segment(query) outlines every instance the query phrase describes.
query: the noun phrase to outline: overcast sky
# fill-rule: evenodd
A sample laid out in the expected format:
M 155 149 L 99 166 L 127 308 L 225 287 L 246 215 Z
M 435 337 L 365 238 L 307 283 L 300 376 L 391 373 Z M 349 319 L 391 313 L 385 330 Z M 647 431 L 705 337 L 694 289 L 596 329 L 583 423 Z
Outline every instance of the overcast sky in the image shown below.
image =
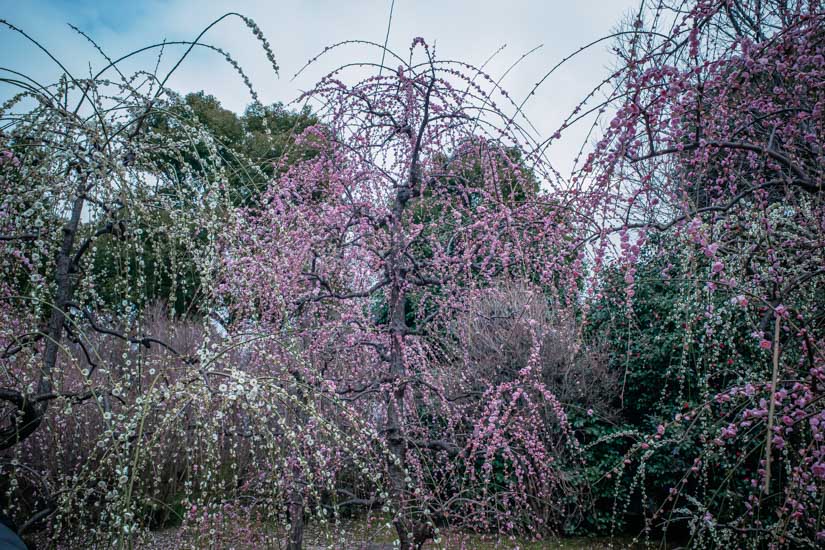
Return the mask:
M 281 68 L 279 77 L 273 73 L 261 48 L 238 18 L 227 19 L 209 32 L 203 40 L 227 50 L 244 66 L 263 102 L 290 101 L 336 65 L 350 61 L 380 61 L 380 51 L 349 47 L 334 52 L 293 81 L 292 75 L 327 45 L 352 38 L 384 42 L 392 0 L 269 0 L 251 1 L 165 0 L 0 0 L 0 16 L 26 31 L 45 46 L 72 72 L 88 74 L 88 67 L 99 68 L 105 63 L 91 45 L 68 27 L 69 22 L 92 36 L 112 58 L 162 40 L 192 40 L 210 21 L 231 10 L 254 18 L 269 41 Z M 544 45 L 513 70 L 501 84 L 516 98 L 522 99 L 549 68 L 581 46 L 614 30 L 626 15 L 638 7 L 639 0 L 395 0 L 389 42 L 390 49 L 406 53 L 413 38 L 420 35 L 437 47 L 439 56 L 481 65 L 499 47 L 507 46 L 487 67 L 495 78 L 523 54 L 536 46 Z M 569 62 L 543 85 L 527 106 L 526 113 L 545 138 L 553 132 L 581 98 L 606 75 L 611 64 L 607 41 Z M 171 88 L 184 92 L 204 89 L 218 98 L 226 107 L 240 112 L 251 100 L 241 80 L 219 55 L 200 52 L 188 59 L 169 82 Z M 27 73 L 44 83 L 54 82 L 61 70 L 35 46 L 4 27 L 0 31 L 0 66 Z M 571 132 L 549 153 L 555 165 L 564 170 L 580 144 L 586 128 Z M 157 51 L 140 56 L 129 68 L 153 69 Z M 182 51 L 169 49 L 165 59 L 168 67 Z M 12 90 L 0 87 L 0 98 L 6 99 Z

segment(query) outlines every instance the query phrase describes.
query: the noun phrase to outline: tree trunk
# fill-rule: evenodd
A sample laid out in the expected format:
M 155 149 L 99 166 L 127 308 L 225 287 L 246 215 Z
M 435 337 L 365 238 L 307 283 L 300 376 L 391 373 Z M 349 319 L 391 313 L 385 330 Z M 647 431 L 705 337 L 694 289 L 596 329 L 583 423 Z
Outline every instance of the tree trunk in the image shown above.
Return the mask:
M 287 544 L 287 550 L 301 550 L 303 546 L 304 525 L 304 510 L 305 506 L 303 488 L 305 484 L 299 460 L 293 458 L 290 467 L 291 472 L 290 487 L 287 498 L 287 509 L 290 527 Z M 307 396 L 303 389 L 304 379 L 298 370 L 293 370 L 292 374 L 296 382 L 296 393 L 301 404 L 305 406 L 307 402 Z M 306 415 L 302 409 L 298 407 L 291 422 L 296 425 L 305 425 L 307 421 Z
M 292 482 L 294 487 L 289 496 L 288 509 L 288 513 L 290 525 L 289 536 L 287 546 L 287 550 L 301 550 L 303 546 L 304 522 L 304 506 L 303 495 L 296 481 Z
M 73 288 L 71 279 L 72 255 L 76 234 L 78 229 L 84 204 L 83 191 L 84 184 L 81 184 L 74 202 L 71 217 L 63 229 L 63 238 L 56 262 L 56 291 L 48 324 L 43 361 L 44 366 L 38 389 L 38 393 L 47 393 L 52 390 L 50 376 L 56 364 L 64 326 L 66 305 L 71 299 Z
M 401 424 L 404 412 L 404 390 L 401 386 L 394 389 L 388 403 L 386 433 L 389 449 L 394 460 L 389 464 L 389 474 L 393 500 L 395 500 L 397 516 L 393 523 L 399 538 L 401 550 L 409 550 L 413 548 L 409 535 L 412 531 L 412 522 L 408 515 L 404 498 L 406 487 L 404 465 L 406 461 L 406 447 Z M 390 350 L 390 373 L 395 381 L 401 379 L 405 373 L 403 342 L 405 321 L 404 316 L 404 296 L 398 284 L 394 282 L 390 297 L 390 327 L 392 340 Z

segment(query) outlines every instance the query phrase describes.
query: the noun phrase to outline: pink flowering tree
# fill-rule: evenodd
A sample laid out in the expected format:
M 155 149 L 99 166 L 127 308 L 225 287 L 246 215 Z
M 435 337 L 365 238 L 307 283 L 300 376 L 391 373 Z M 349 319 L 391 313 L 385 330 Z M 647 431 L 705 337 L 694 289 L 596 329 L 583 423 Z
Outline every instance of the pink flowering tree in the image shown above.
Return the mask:
M 686 440 L 696 441 L 690 467 L 659 508 L 648 509 L 648 527 L 687 526 L 695 544 L 767 544 L 800 547 L 822 542 L 821 501 L 825 483 L 825 448 L 822 431 L 825 366 L 823 299 L 825 232 L 823 202 L 823 140 L 825 136 L 825 31 L 822 2 L 701 0 L 677 10 L 662 2 L 641 10 L 616 49 L 621 66 L 602 87 L 614 86 L 605 105 L 615 113 L 593 151 L 572 177 L 587 198 L 580 207 L 591 229 L 596 275 L 609 260 L 623 269 L 626 307 L 633 311 L 637 286 L 653 282 L 679 289 L 679 297 L 667 320 L 682 327 L 681 345 L 674 349 L 669 380 L 662 390 L 662 402 L 686 403 L 687 410 L 663 419 L 653 434 L 623 434 L 632 441 L 630 454 L 608 474 L 619 478 L 637 464 L 630 488 L 617 493 L 617 509 L 626 510 L 638 489 L 644 498 L 645 467 L 656 455 L 672 456 Z M 600 298 L 597 274 L 588 290 Z M 657 258 L 659 270 L 650 273 L 651 257 Z
M 322 105 L 320 126 L 307 129 L 300 139 L 319 153 L 280 172 L 264 196 L 261 208 L 250 209 L 226 237 L 224 290 L 234 317 L 264 332 L 298 338 L 306 360 L 301 378 L 322 391 L 331 392 L 368 420 L 386 452 L 382 490 L 367 487 L 359 502 L 378 504 L 391 513 L 402 549 L 417 547 L 438 534 L 438 525 L 448 523 L 504 532 L 533 531 L 538 534 L 559 526 L 571 488 L 558 467 L 575 447 L 562 405 L 544 382 L 543 348 L 555 341 L 546 335 L 573 321 L 582 264 L 569 224 L 569 206 L 538 189 L 543 165 L 539 157 L 526 155 L 529 139 L 515 120 L 503 114 L 513 103 L 486 73 L 461 63 L 442 61 L 422 38 L 414 39 L 408 61 L 387 51 L 388 66 L 375 67 L 378 74 L 350 84 L 346 67 L 327 75 L 304 98 Z M 470 325 L 506 314 L 521 326 L 526 348 L 512 362 L 481 369 L 470 351 Z M 522 285 L 525 299 L 508 311 L 494 298 L 515 281 Z M 536 303 L 548 304 L 543 318 L 530 318 L 523 310 Z M 484 299 L 493 310 L 475 306 Z

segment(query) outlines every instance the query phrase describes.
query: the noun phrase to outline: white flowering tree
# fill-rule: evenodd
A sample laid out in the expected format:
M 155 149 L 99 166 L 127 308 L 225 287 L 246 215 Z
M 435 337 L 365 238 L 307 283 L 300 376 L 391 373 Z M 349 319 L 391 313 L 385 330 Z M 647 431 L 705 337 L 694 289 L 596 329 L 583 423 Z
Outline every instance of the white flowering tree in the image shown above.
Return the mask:
M 232 195 L 245 180 L 260 181 L 261 171 L 226 145 L 165 84 L 193 48 L 207 48 L 227 58 L 250 88 L 254 105 L 260 105 L 243 70 L 224 51 L 200 42 L 202 35 L 190 42 L 156 44 L 113 61 L 102 52 L 102 70 L 82 78 L 72 74 L 50 53 L 42 49 L 63 73 L 57 83 L 44 87 L 24 75 L 6 71 L 1 78 L 19 92 L 0 107 L 0 286 L 0 400 L 4 406 L 0 433 L 0 485 L 3 513 L 15 518 L 23 535 L 46 526 L 54 539 L 79 544 L 102 543 L 124 547 L 133 545 L 147 528 L 172 520 L 194 527 L 194 536 L 216 537 L 222 524 L 269 520 L 282 512 L 296 481 L 282 474 L 312 462 L 318 475 L 302 474 L 319 501 L 344 463 L 369 478 L 366 447 L 353 454 L 364 459 L 343 461 L 340 449 L 357 447 L 356 439 L 342 434 L 342 425 L 359 434 L 335 401 L 314 395 L 289 375 L 289 362 L 297 363 L 300 344 L 279 335 L 227 335 L 212 306 L 210 280 L 217 259 L 213 239 L 235 212 Z M 122 72 L 123 62 L 142 52 L 161 52 L 175 45 L 185 50 L 169 71 Z M 157 298 L 171 300 L 185 294 L 190 315 L 173 318 Z M 249 18 L 240 17 L 257 38 L 276 72 L 274 56 L 259 28 Z M 270 532 L 248 530 L 249 544 L 265 544 Z M 259 107 L 261 134 L 267 136 L 268 110 Z M 25 32 L 3 21 L 7 31 L 34 42 Z M 303 500 L 291 517 L 302 519 Z M 293 547 L 300 546 L 301 529 L 296 529 Z M 78 532 L 78 521 L 89 526 L 89 532 Z M 336 423 L 324 420 L 337 410 Z M 316 508 L 323 517 L 329 508 Z

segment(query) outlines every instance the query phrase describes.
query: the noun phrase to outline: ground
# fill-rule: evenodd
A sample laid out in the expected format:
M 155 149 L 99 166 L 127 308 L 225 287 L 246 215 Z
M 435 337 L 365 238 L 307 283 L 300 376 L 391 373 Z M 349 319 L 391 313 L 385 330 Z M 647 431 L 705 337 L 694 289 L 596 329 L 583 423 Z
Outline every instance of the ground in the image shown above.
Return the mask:
M 571 550 L 594 550 L 628 548 L 632 545 L 626 540 L 612 540 L 604 538 L 562 538 L 540 541 L 531 541 L 523 539 L 449 531 L 442 534 L 441 543 L 430 542 L 425 546 L 425 550 L 450 550 L 455 549 L 478 550 L 540 550 L 548 549 Z M 332 549 L 337 550 L 388 550 L 393 548 L 394 530 L 383 524 L 359 520 L 342 522 L 334 530 L 321 528 L 316 524 L 308 525 L 305 537 L 305 549 L 310 550 Z M 166 550 L 185 547 L 227 550 L 232 549 L 240 550 L 247 547 L 237 545 L 237 540 L 217 543 L 208 546 L 197 542 L 182 543 L 180 530 L 172 529 L 154 532 L 148 544 L 140 547 L 150 550 Z M 275 543 L 272 548 L 284 548 Z

